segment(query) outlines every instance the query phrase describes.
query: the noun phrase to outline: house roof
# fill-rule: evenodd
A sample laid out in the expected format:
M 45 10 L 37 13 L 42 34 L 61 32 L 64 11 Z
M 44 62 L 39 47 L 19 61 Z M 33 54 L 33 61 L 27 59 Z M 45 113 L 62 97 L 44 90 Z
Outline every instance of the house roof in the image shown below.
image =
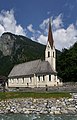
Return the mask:
M 13 67 L 13 68 L 10 73 L 8 77 L 15 77 L 24 76 L 28 76 L 36 74 L 36 75 L 43 74 L 55 74 L 56 72 L 52 70 L 51 66 L 50 65 L 47 61 L 35 60 L 33 61 L 27 62 L 20 64 L 17 65 Z

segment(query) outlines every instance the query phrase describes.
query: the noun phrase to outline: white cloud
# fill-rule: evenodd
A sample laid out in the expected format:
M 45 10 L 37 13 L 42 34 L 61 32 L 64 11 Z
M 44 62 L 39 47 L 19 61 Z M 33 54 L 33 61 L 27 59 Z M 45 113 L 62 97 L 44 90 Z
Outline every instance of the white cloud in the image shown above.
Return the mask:
M 57 30 L 53 33 L 56 46 L 57 49 L 61 50 L 63 48 L 68 48 L 74 44 L 77 40 L 77 29 L 74 28 L 76 27 L 72 24 L 70 25 L 69 25 L 67 29 L 62 28 Z
M 55 18 L 52 23 L 52 25 L 56 28 L 54 29 L 58 29 L 61 28 L 63 25 L 62 18 L 62 14 L 61 14 Z
M 60 14 L 61 15 L 57 16 L 54 20 L 52 16 L 50 18 L 51 22 L 51 26 L 52 25 L 54 30 L 61 28 L 63 26 L 62 17 L 64 15 Z M 44 20 L 43 21 L 40 25 L 39 27 L 43 30 L 44 34 L 47 35 L 48 34 L 48 30 L 49 24 L 48 25 L 49 21 L 49 18 L 48 18 Z
M 0 35 L 4 32 L 4 28 L 0 23 Z
M 7 32 L 9 32 L 20 35 L 24 35 L 25 36 L 26 35 L 25 31 L 22 27 L 21 25 L 17 25 L 17 23 L 14 16 L 14 11 L 12 10 L 8 11 L 1 11 L 0 16 L 0 35 L 2 35 L 2 33 Z
M 38 39 L 41 34 L 42 33 L 38 30 L 36 30 L 35 33 L 32 34 L 31 39 L 34 41 L 40 42 L 39 41 Z M 42 44 L 43 44 L 43 43 L 42 42 Z
M 38 40 L 39 43 L 46 45 L 47 41 L 47 36 L 41 35 L 40 35 L 37 40 Z
M 71 25 L 69 25 L 67 29 L 62 28 L 55 31 L 53 34 L 56 46 L 57 49 L 61 50 L 63 48 L 68 48 L 74 44 L 77 40 L 77 30 L 72 23 Z
M 33 25 L 31 23 L 28 27 L 27 25 L 27 29 L 31 32 L 34 33 L 36 31 L 33 29 Z
M 40 24 L 40 28 L 43 29 L 48 25 L 49 19 L 48 17 L 47 19 L 43 20 L 44 21 Z
M 77 29 L 74 24 L 70 24 L 66 29 L 64 27 L 62 14 L 61 14 L 54 19 L 52 19 L 52 27 L 54 31 L 53 30 L 53 35 L 55 43 L 56 48 L 60 50 L 63 48 L 68 48 L 72 45 L 77 41 Z M 21 25 L 18 25 L 16 20 L 14 16 L 14 11 L 12 10 L 8 11 L 1 11 L 0 16 L 0 35 L 5 32 L 10 32 L 15 34 L 22 35 L 26 36 L 25 28 L 24 30 Z M 49 18 L 45 19 L 39 26 L 39 30 L 35 30 L 34 31 L 33 26 L 31 23 L 28 27 L 27 25 L 27 30 L 29 30 L 29 31 L 26 32 L 29 32 L 30 31 L 31 33 L 32 34 L 31 39 L 35 40 L 33 41 L 38 41 L 40 43 L 45 44 L 47 43 L 47 39 L 48 29 Z M 76 20 L 76 24 L 77 26 L 77 22 Z M 51 18 L 53 18 L 52 15 Z

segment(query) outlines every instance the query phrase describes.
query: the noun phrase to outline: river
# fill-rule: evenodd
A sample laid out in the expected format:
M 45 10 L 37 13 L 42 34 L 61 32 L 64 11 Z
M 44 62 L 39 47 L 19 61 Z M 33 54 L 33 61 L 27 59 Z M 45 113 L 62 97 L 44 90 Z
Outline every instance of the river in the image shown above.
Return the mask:
M 31 114 L 27 115 L 23 114 L 0 114 L 0 120 L 77 120 L 77 115 L 68 115 L 70 114 L 66 115 L 41 115 Z

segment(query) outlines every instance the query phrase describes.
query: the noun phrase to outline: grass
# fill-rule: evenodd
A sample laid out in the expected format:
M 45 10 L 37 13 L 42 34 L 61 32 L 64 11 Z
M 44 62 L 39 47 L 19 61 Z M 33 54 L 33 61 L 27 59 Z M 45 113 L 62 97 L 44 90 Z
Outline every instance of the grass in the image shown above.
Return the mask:
M 71 97 L 70 93 L 65 92 L 61 92 L 49 93 L 43 93 L 29 92 L 4 92 L 6 93 L 0 92 L 0 100 L 8 99 L 19 98 L 61 98 L 65 97 L 66 98 L 70 98 Z

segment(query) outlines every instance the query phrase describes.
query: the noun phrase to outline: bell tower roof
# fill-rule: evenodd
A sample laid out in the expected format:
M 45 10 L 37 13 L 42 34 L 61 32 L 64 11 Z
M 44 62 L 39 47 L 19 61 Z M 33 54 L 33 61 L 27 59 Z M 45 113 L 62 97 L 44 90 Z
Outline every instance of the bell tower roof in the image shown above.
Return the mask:
M 53 44 L 54 42 L 52 33 L 51 24 L 51 20 L 49 18 L 49 27 L 48 36 L 48 40 L 50 44 L 51 48 L 53 48 Z

